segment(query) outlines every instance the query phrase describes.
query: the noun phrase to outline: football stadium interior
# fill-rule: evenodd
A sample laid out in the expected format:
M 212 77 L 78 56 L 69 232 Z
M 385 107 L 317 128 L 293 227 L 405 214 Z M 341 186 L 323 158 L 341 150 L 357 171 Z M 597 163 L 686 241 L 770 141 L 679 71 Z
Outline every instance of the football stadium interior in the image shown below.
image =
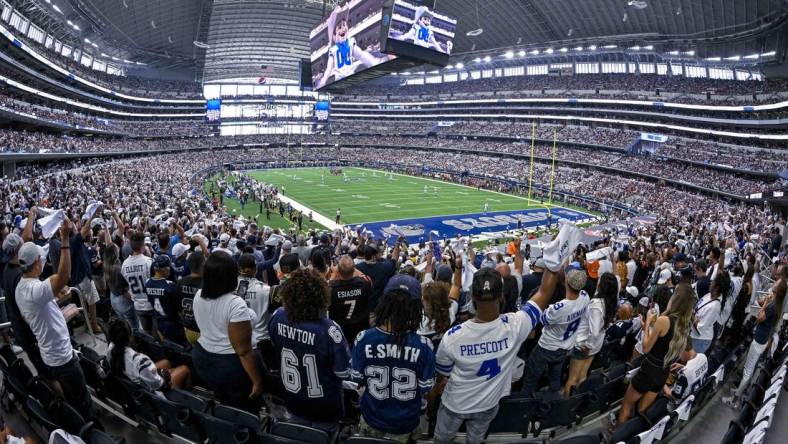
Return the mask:
M 787 0 L 0 0 L 0 443 L 382 444 L 387 443 L 691 444 L 784 443 L 788 432 L 788 20 Z

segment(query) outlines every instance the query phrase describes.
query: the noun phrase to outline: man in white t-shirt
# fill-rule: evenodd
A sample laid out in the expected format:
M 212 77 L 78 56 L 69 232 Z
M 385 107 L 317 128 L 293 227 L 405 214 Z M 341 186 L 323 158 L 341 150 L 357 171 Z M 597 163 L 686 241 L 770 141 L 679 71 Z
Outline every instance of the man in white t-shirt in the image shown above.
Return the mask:
M 19 249 L 18 258 L 23 275 L 16 288 L 16 301 L 22 316 L 37 339 L 46 378 L 58 382 L 67 402 L 85 415 L 89 415 L 91 400 L 78 358 L 73 352 L 66 321 L 58 305 L 57 297 L 70 298 L 70 292 L 67 286 L 70 279 L 71 267 L 71 257 L 69 243 L 71 223 L 67 218 L 63 223 L 59 232 L 61 240 L 61 256 L 57 272 L 44 281 L 39 280 L 47 256 L 44 249 L 28 241 Z
M 129 293 L 131 294 L 134 305 L 134 311 L 144 331 L 149 334 L 154 335 L 155 331 L 154 326 L 154 309 L 149 301 L 145 288 L 145 283 L 150 277 L 150 271 L 153 260 L 149 257 L 143 254 L 144 243 L 145 239 L 143 233 L 136 231 L 130 235 L 130 243 L 132 250 L 132 255 L 127 258 L 121 265 L 121 274 L 129 285 Z M 141 326 L 132 324 L 132 329 L 137 329 Z
M 715 336 L 715 325 L 719 320 L 722 307 L 721 300 L 721 281 L 722 275 L 719 273 L 717 278 L 713 279 L 710 289 L 710 293 L 703 296 L 696 304 L 690 335 L 691 341 L 696 352 L 703 353 L 709 348 Z
M 483 268 L 474 274 L 471 293 L 476 310 L 475 317 L 448 330 L 441 341 L 436 356 L 436 368 L 440 376 L 437 387 L 445 386 L 435 428 L 435 440 L 439 443 L 450 443 L 465 422 L 467 443 L 479 443 L 483 441 L 490 423 L 496 416 L 500 399 L 510 393 L 512 378 L 518 351 L 539 321 L 542 310 L 548 305 L 557 281 L 557 275 L 546 269 L 540 288 L 524 307 L 515 313 L 500 314 L 500 310 L 503 300 L 503 281 L 498 271 L 488 268 Z M 560 237 L 553 243 L 558 263 L 563 262 L 562 251 L 574 251 L 575 241 L 566 241 L 567 236 Z M 458 291 L 461 286 L 462 260 L 457 260 L 452 292 Z M 516 255 L 520 255 L 520 241 L 514 240 Z M 567 232 L 577 228 L 566 225 Z
M 523 388 L 523 393 L 527 396 L 531 396 L 538 388 L 537 384 L 544 373 L 548 374 L 551 392 L 558 393 L 561 388 L 561 371 L 567 355 L 574 347 L 577 332 L 590 300 L 589 296 L 583 289 L 587 281 L 587 275 L 578 262 L 574 262 L 565 270 L 566 298 L 550 306 L 544 311 L 540 320 L 544 326 L 538 344 L 529 357 Z

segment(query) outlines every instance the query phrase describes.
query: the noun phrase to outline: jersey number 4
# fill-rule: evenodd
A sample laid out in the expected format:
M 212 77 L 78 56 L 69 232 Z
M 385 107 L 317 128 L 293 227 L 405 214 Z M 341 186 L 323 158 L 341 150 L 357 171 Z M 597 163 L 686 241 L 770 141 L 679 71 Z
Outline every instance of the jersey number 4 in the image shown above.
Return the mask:
M 482 362 L 480 367 L 476 375 L 480 377 L 487 376 L 487 380 L 491 379 L 498 375 L 501 371 L 501 367 L 499 366 L 497 358 L 489 359 Z

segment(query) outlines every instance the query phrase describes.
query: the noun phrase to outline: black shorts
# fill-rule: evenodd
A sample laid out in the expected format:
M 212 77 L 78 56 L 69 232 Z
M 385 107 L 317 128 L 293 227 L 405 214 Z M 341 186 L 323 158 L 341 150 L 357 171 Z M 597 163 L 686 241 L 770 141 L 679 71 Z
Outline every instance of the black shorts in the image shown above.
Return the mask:
M 651 392 L 660 393 L 666 381 L 669 374 L 669 367 L 657 366 L 644 359 L 640 368 L 634 377 L 631 382 L 632 387 L 639 393 L 644 394 L 647 392 Z

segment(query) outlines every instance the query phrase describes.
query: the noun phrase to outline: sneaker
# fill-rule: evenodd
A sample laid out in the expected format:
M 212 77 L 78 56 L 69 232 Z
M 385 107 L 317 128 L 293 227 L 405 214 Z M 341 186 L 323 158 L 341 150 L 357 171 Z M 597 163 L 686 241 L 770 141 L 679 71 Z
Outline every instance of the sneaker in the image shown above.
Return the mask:
M 734 409 L 738 409 L 739 408 L 738 401 L 734 395 L 729 396 L 721 398 L 722 403 L 729 407 Z
M 24 351 L 20 346 L 16 345 L 12 345 L 12 349 L 14 353 L 14 354 L 18 355 L 24 352 Z

